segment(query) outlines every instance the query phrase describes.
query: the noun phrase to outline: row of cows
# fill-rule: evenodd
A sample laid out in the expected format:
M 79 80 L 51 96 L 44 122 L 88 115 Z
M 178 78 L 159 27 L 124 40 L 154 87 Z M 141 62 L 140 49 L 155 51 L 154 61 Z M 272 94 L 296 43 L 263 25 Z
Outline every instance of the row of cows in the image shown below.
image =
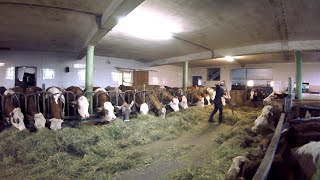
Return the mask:
M 293 121 L 287 120 L 284 126 L 284 128 L 281 134 L 279 143 L 267 179 L 299 180 L 304 179 L 311 180 L 316 171 L 317 163 L 320 157 L 320 118 L 306 121 L 298 119 Z M 271 141 L 272 133 L 277 125 L 279 116 L 279 110 L 275 107 L 267 105 L 262 110 L 261 115 L 256 119 L 252 128 L 252 131 L 258 134 L 262 134 L 265 138 L 261 142 L 259 146 L 259 153 L 256 155 L 238 156 L 234 158 L 226 179 L 232 180 L 237 179 L 247 180 L 252 179 L 261 163 Z M 310 116 L 308 110 L 305 116 Z M 267 101 L 270 99 L 264 99 Z
M 26 129 L 26 126 L 37 129 L 47 127 L 53 130 L 57 130 L 61 129 L 61 124 L 66 117 L 78 117 L 82 119 L 86 119 L 90 117 L 95 116 L 105 122 L 109 122 L 116 119 L 116 115 L 122 117 L 124 121 L 128 121 L 133 110 L 142 114 L 146 114 L 152 110 L 158 116 L 165 118 L 166 113 L 172 111 L 178 112 L 180 108 L 187 109 L 189 105 L 193 105 L 204 106 L 206 103 L 210 105 L 213 101 L 215 96 L 215 91 L 211 88 L 189 88 L 185 97 L 180 89 L 153 85 L 153 86 L 136 87 L 119 85 L 117 88 L 106 87 L 108 88 L 95 87 L 92 92 L 86 92 L 79 87 L 73 86 L 67 88 L 63 90 L 57 87 L 49 87 L 45 91 L 38 87 L 29 87 L 25 89 L 18 87 L 7 89 L 0 87 L 1 107 L 1 115 L 0 123 L 1 129 L 11 125 L 20 130 Z M 94 114 L 89 115 L 89 102 L 87 97 L 93 98 L 93 106 Z

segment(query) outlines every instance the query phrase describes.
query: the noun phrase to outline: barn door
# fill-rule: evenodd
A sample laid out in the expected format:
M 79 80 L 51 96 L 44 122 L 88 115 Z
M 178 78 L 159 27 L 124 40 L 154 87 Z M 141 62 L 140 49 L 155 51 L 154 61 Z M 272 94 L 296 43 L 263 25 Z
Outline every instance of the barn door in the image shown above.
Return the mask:
M 149 79 L 149 72 L 147 71 L 134 71 L 133 74 L 133 85 L 135 86 L 144 85 L 142 84 L 148 85 Z

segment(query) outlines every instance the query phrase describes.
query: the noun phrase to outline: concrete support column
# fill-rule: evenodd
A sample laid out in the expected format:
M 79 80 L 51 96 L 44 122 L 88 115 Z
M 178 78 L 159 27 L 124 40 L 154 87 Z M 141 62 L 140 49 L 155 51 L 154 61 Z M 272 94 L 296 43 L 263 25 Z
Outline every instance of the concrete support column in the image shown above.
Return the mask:
M 285 100 L 285 110 L 283 111 L 288 112 L 290 112 L 292 107 L 292 101 L 293 85 L 293 81 L 292 79 L 294 78 L 290 77 L 288 79 L 288 96 Z
M 295 95 L 296 99 L 301 100 L 302 98 L 302 56 L 301 51 L 295 51 L 295 55 L 296 71 L 296 82 Z
M 94 52 L 94 46 L 89 45 L 87 49 L 86 62 L 86 75 L 85 84 L 85 88 L 88 93 L 87 92 L 87 97 L 89 101 L 89 113 L 92 114 L 93 112 L 93 101 L 92 97 L 93 85 L 93 70 Z
M 187 90 L 188 76 L 188 62 L 184 62 L 183 71 L 183 94 L 186 95 L 187 93 L 186 94 Z

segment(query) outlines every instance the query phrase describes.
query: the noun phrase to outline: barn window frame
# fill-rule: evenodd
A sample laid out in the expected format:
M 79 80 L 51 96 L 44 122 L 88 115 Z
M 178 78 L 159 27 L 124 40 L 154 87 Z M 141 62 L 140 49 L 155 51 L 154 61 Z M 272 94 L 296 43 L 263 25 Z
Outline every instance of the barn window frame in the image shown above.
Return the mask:
M 207 81 L 220 81 L 221 77 L 221 68 L 219 67 L 209 67 L 211 68 L 207 68 Z

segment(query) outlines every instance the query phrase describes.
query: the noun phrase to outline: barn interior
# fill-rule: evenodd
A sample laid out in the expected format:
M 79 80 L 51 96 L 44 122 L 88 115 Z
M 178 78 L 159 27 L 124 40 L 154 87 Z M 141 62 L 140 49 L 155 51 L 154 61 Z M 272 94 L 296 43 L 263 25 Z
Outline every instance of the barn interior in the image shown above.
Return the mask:
M 318 77 L 320 65 L 320 23 L 318 22 L 320 1 L 282 0 L 248 0 L 244 1 L 230 0 L 87 0 L 0 0 L 0 86 L 8 90 L 17 86 L 25 89 L 31 86 L 43 88 L 40 94 L 50 87 L 60 87 L 63 95 L 68 87 L 75 86 L 81 88 L 89 101 L 89 115 L 93 120 L 82 121 L 63 112 L 63 128 L 58 132 L 45 131 L 20 134 L 10 123 L 1 128 L 0 137 L 11 137 L 1 143 L 2 148 L 0 178 L 9 179 L 33 178 L 66 179 L 159 179 L 232 179 L 240 178 L 241 173 L 249 179 L 265 179 L 270 174 L 269 179 L 279 178 L 275 167 L 283 167 L 273 158 L 277 156 L 286 139 L 294 157 L 298 147 L 302 147 L 312 141 L 316 142 L 315 159 L 319 160 L 320 134 L 317 124 L 320 106 L 320 81 Z M 117 88 L 121 86 L 142 87 L 141 92 L 155 86 L 179 89 L 188 100 L 189 109 L 185 110 L 180 107 L 180 112 L 169 112 L 166 117 L 173 122 L 158 123 L 164 120 L 155 114 L 140 117 L 135 101 L 131 115 L 138 120 L 130 121 L 132 127 L 128 127 L 117 113 L 118 99 L 113 103 L 117 117 L 116 123 L 106 124 L 96 117 L 94 94 L 96 87 L 106 88 Z M 214 88 L 222 82 L 227 101 L 224 111 L 224 119 L 221 125 L 207 123 L 214 103 L 209 100 L 202 108 L 191 94 L 200 89 Z M 235 175 L 230 175 L 233 158 L 241 156 L 247 156 L 246 162 L 257 160 L 247 154 L 256 154 L 262 146 L 258 145 L 261 140 L 268 138 L 270 145 L 262 159 L 261 167 L 250 176 L 242 170 Z M 51 155 L 50 167 L 38 159 L 48 160 L 45 154 L 41 154 L 41 158 L 30 157 L 22 153 L 23 146 L 8 146 L 12 140 L 28 147 L 35 142 Z M 123 150 L 122 158 L 130 160 L 131 164 L 117 169 L 112 167 L 125 162 L 117 162 L 115 150 L 103 145 L 101 138 L 115 138 L 112 145 Z M 296 178 L 320 178 L 320 163 L 314 160 L 312 173 L 301 170 L 303 175 L 296 175 Z M 61 169 L 55 168 L 70 150 L 77 153 L 69 155 L 66 167 L 75 163 L 74 169 L 57 174 Z M 44 114 L 47 124 L 50 118 L 45 115 L 47 101 L 43 102 L 34 96 L 38 111 Z M 263 133 L 249 130 L 257 125 L 257 120 L 268 119 L 268 126 L 263 128 Z M 59 137 L 64 144 L 57 146 L 42 146 L 41 142 L 56 143 L 57 139 L 40 139 L 47 135 Z M 224 154 L 213 154 L 207 149 L 191 143 L 196 142 L 205 144 L 208 140 L 216 153 L 222 151 Z M 1 92 L 1 122 L 11 117 L 5 117 L 5 93 Z M 160 128 L 149 132 L 155 134 L 150 140 L 141 140 L 141 136 L 149 136 L 142 127 L 148 128 L 152 126 Z M 91 158 L 88 148 L 95 137 L 97 146 Z M 110 163 L 89 163 L 85 165 L 86 157 L 89 162 L 95 162 L 110 158 Z M 64 111 L 75 108 L 69 104 L 69 93 Z M 290 138 L 298 138 L 298 134 L 308 139 L 295 142 Z M 130 151 L 135 147 L 142 150 L 146 145 L 148 150 L 146 154 L 142 151 Z M 152 150 L 160 147 L 170 149 L 170 152 Z M 291 135 L 280 133 L 289 126 Z M 191 131 L 198 132 L 197 138 L 190 138 Z M 30 164 L 18 159 L 19 152 Z M 76 132 L 79 142 L 72 138 L 72 133 Z M 166 160 L 178 156 L 174 163 Z M 131 128 L 137 128 L 141 134 L 136 134 Z M 81 166 L 90 169 L 81 173 Z M 177 91 L 167 91 L 175 97 Z M 104 131 L 111 131 L 106 135 L 100 135 Z M 193 153 L 198 150 L 207 155 Z M 185 138 L 193 141 L 184 144 Z M 65 134 L 70 135 L 70 139 L 64 139 Z M 186 162 L 180 160 L 186 157 L 190 158 Z M 182 123 L 181 119 L 187 119 L 187 124 Z M 145 96 L 143 102 L 151 100 Z M 160 154 L 150 156 L 153 151 Z M 25 95 L 26 104 L 30 99 Z M 207 157 L 212 162 L 204 162 Z M 14 91 L 18 98 L 20 92 Z M 147 103 L 150 109 L 153 103 Z M 60 149 L 58 153 L 51 149 Z M 33 161 L 37 167 L 31 167 Z M 116 137 L 118 133 L 124 137 Z M 170 127 L 180 127 L 174 130 Z M 135 134 L 130 138 L 129 133 Z M 179 138 L 184 140 L 175 142 Z M 52 96 L 57 94 L 50 92 Z

